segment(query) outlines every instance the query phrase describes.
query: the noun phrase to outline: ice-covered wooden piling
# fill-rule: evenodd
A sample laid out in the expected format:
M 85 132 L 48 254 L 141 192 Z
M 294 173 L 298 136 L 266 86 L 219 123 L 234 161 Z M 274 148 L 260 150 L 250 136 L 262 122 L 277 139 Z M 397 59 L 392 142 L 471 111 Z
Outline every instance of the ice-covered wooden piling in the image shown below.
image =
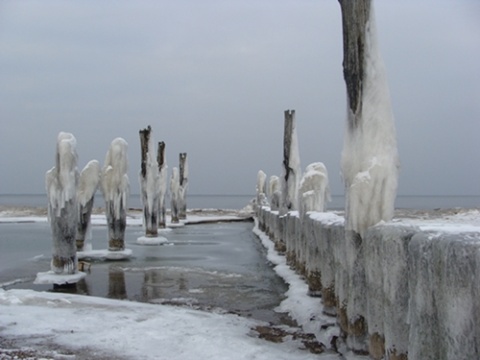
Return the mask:
M 373 7 L 370 0 L 339 0 L 342 13 L 344 55 L 343 70 L 347 93 L 347 120 L 342 160 L 342 171 L 345 184 L 345 194 L 346 198 L 345 215 L 346 224 L 345 231 L 346 273 L 349 283 L 349 293 L 339 294 L 340 310 L 345 316 L 346 322 L 342 324 L 342 329 L 348 345 L 353 349 L 360 352 L 368 350 L 368 333 L 366 321 L 367 304 L 364 295 L 366 288 L 364 266 L 365 233 L 368 228 L 382 220 L 388 221 L 392 218 L 398 178 L 398 160 L 395 130 L 386 77 L 378 47 Z
M 301 175 L 300 160 L 296 127 L 295 110 L 286 110 L 284 113 L 284 129 L 283 152 L 282 173 L 280 181 L 281 183 L 281 193 L 280 212 L 285 213 L 291 210 L 298 210 L 298 189 Z
M 141 150 L 141 168 L 139 178 L 141 190 L 141 197 L 143 205 L 143 215 L 145 231 L 145 235 L 148 237 L 156 237 L 158 234 L 158 218 L 160 199 L 160 179 L 159 166 L 155 155 L 152 130 L 150 126 L 139 131 Z
M 446 359 L 480 359 L 480 269 L 480 231 L 463 233 L 458 231 L 454 234 L 423 230 L 418 227 L 386 222 L 369 227 L 363 237 L 364 254 L 361 271 L 365 274 L 365 331 L 368 335 L 367 352 L 371 359 L 402 360 Z M 349 279 L 347 259 L 348 253 L 345 241 L 345 218 L 332 212 L 309 212 L 302 224 L 296 211 L 283 215 L 267 207 L 263 207 L 257 211 L 258 226 L 276 243 L 280 235 L 285 243 L 290 266 L 307 278 L 310 271 L 318 272 L 316 279 L 321 281 L 316 286 L 321 289 L 324 313 L 335 316 L 340 327 L 348 328 L 351 322 L 340 299 L 345 298 L 354 290 Z M 350 349 L 356 350 L 356 344 L 346 342 Z
M 101 188 L 105 202 L 105 209 L 107 221 L 108 235 L 108 245 L 110 251 L 120 251 L 125 249 L 125 236 L 127 209 L 127 201 L 129 193 L 129 181 L 127 173 L 128 167 L 127 151 L 128 145 L 126 141 L 122 138 L 115 138 L 112 142 L 107 153 L 102 173 Z
M 187 153 L 185 152 L 179 154 L 179 186 L 178 209 L 178 219 L 186 219 L 187 215 L 187 201 L 188 179 L 189 174 L 188 164 Z
M 52 232 L 52 251 L 51 270 L 56 274 L 68 275 L 77 273 L 76 239 L 78 214 L 77 199 L 77 190 L 79 174 L 77 167 L 76 138 L 70 133 L 60 132 L 57 138 L 56 153 L 56 165 L 46 173 L 46 187 L 48 199 L 48 216 Z
M 170 182 L 170 187 L 171 209 L 171 223 L 175 224 L 179 224 L 179 216 L 178 214 L 179 210 L 180 184 L 179 175 L 179 171 L 177 167 L 173 167 Z
M 158 143 L 157 154 L 157 160 L 159 172 L 160 182 L 159 196 L 158 215 L 158 228 L 166 228 L 166 204 L 167 182 L 167 169 L 168 169 L 165 156 L 165 150 L 166 146 L 165 142 L 162 141 Z

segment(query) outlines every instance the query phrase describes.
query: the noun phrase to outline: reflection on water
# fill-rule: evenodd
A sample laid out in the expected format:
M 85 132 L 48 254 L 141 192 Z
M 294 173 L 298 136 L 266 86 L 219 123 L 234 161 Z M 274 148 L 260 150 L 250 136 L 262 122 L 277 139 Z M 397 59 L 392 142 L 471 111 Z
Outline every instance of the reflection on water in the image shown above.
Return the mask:
M 107 297 L 114 299 L 127 299 L 127 293 L 126 288 L 125 275 L 122 269 L 114 265 L 109 267 L 108 288 L 108 293 Z
M 25 279 L 18 283 L 3 287 L 8 288 L 29 288 L 46 291 L 58 291 L 145 302 L 188 306 L 200 309 L 214 309 L 277 323 L 288 321 L 286 315 L 275 313 L 274 309 L 284 297 L 287 286 L 274 272 L 265 257 L 265 251 L 256 237 L 252 234 L 252 222 L 191 225 L 173 230 L 166 235 L 170 243 L 165 246 L 142 246 L 136 244 L 136 239 L 144 234 L 141 227 L 127 227 L 126 239 L 127 247 L 134 251 L 131 260 L 111 262 L 92 261 L 86 278 L 73 286 L 53 288 L 49 285 L 36 285 L 32 283 L 37 272 L 49 270 L 51 241 L 49 224 L 0 224 L 0 284 L 11 282 L 16 279 Z M 92 229 L 94 249 L 107 248 L 106 227 L 97 226 Z

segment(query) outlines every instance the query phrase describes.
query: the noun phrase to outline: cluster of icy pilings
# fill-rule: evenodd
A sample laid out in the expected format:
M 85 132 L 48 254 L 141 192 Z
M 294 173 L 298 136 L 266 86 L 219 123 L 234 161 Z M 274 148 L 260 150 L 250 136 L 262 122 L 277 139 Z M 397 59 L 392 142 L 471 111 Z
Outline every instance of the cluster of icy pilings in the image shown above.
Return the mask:
M 348 271 L 348 252 L 345 243 L 345 221 L 343 216 L 330 212 L 309 212 L 302 220 L 296 210 L 283 215 L 267 206 L 257 209 L 258 226 L 276 245 L 276 249 L 284 253 L 291 267 L 306 278 L 312 296 L 321 295 L 325 313 L 336 317 L 337 324 L 341 328 L 344 341 L 348 349 L 367 354 L 372 359 L 437 359 L 480 359 L 480 274 L 480 233 L 453 234 L 423 231 L 416 227 L 397 224 L 393 222 L 379 224 L 368 228 L 363 236 L 363 250 L 358 256 L 358 263 L 365 275 L 364 287 L 351 286 Z M 364 299 L 366 306 L 365 322 L 357 323 L 349 321 L 350 311 L 345 301 L 340 301 L 352 297 Z

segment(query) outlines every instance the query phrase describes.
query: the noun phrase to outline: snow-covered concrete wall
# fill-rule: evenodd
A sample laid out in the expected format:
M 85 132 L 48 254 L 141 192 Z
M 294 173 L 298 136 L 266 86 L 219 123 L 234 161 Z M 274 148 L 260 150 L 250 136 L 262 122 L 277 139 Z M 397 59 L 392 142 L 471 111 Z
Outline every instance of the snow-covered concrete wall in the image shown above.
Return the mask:
M 402 360 L 407 359 L 480 359 L 480 231 L 456 232 L 435 231 L 425 227 L 396 222 L 382 223 L 367 229 L 363 239 L 363 271 L 365 275 L 364 287 L 351 286 L 348 273 L 348 254 L 345 244 L 345 221 L 343 216 L 331 212 L 319 213 L 313 212 L 302 218 L 295 212 L 280 216 L 278 212 L 264 206 L 257 213 L 259 226 L 275 243 L 278 250 L 285 253 L 289 265 L 302 275 L 308 283 L 311 296 L 321 295 L 325 313 L 334 316 L 345 337 L 345 343 L 351 348 L 358 348 L 359 344 L 350 344 L 348 337 L 358 329 L 351 329 L 347 304 L 339 299 L 351 297 L 362 297 L 366 303 L 366 314 L 364 324 L 368 337 L 363 345 L 372 359 Z

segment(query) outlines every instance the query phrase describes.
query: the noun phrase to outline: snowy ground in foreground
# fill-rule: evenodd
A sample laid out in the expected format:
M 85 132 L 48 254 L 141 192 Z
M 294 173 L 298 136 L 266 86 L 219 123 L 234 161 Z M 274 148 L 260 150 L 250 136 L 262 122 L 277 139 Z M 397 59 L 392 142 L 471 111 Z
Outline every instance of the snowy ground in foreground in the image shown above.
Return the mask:
M 3 309 L 0 313 L 1 337 L 18 339 L 24 350 L 35 349 L 38 356 L 54 359 L 93 359 L 97 358 L 120 359 L 274 359 L 339 359 L 337 355 L 315 355 L 299 349 L 300 344 L 292 340 L 281 344 L 274 344 L 257 338 L 252 329 L 258 322 L 234 315 L 211 313 L 163 305 L 155 305 L 75 295 L 36 292 L 29 290 L 0 290 L 0 303 Z M 8 354 L 8 350 L 0 350 L 0 354 Z

